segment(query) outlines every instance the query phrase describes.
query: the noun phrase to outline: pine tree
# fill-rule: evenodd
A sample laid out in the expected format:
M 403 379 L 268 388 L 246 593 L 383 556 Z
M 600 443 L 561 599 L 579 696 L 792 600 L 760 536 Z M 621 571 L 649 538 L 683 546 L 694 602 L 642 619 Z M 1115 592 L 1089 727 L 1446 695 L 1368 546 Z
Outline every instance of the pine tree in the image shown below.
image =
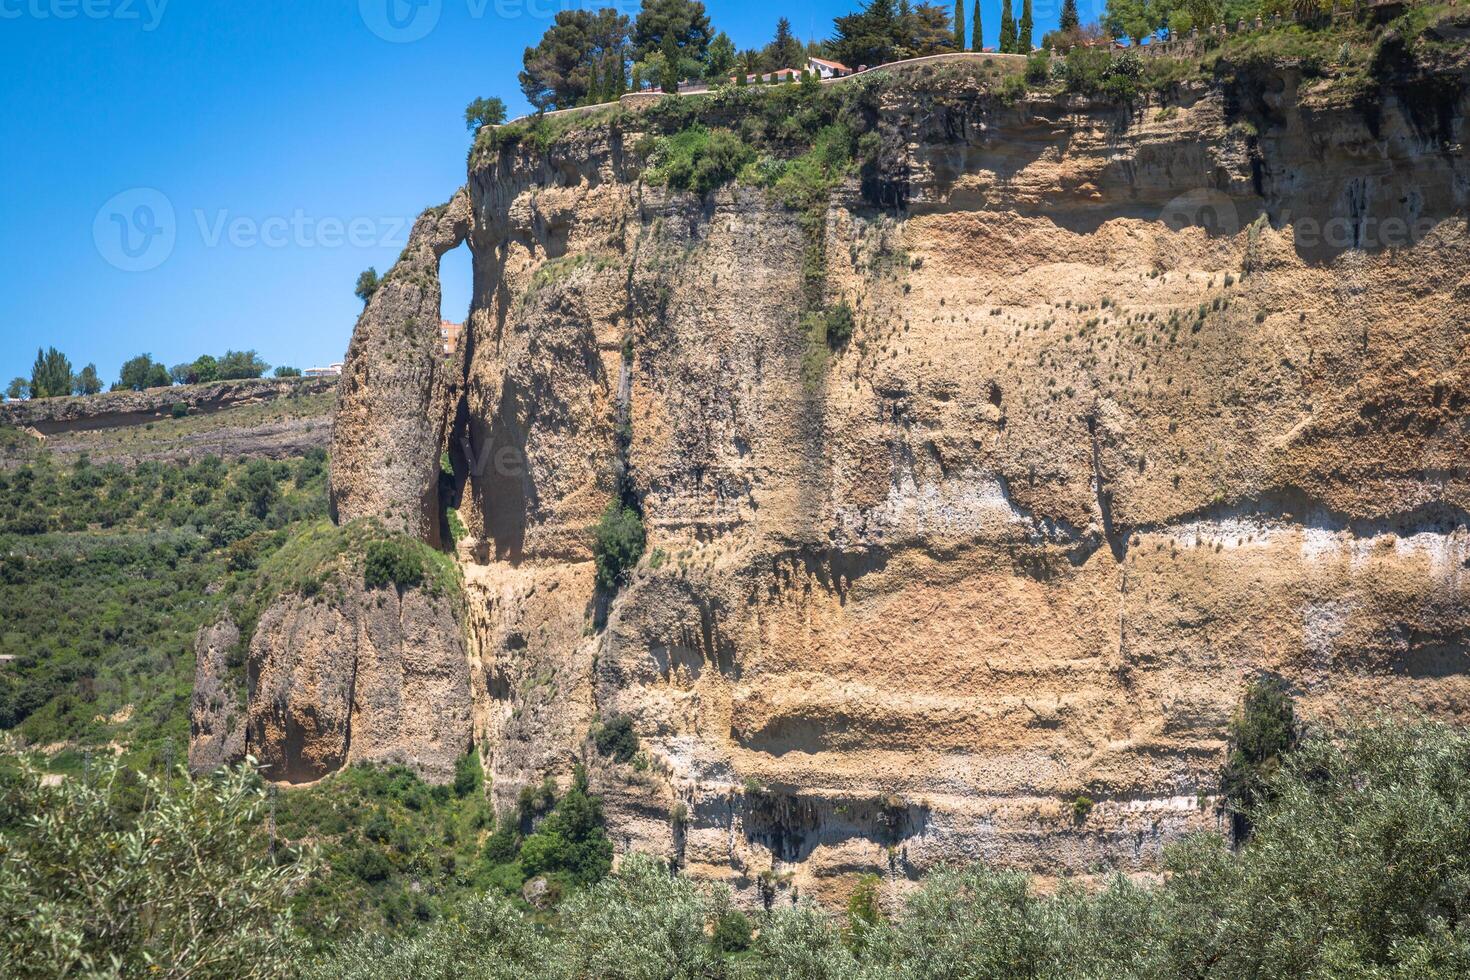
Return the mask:
M 1016 26 L 1012 10 L 1011 0 L 1002 0 L 1002 7 L 999 46 L 1000 53 L 1015 53 L 1017 45 Z
M 979 0 L 975 0 L 973 9 L 972 28 L 972 40 L 971 49 L 978 52 L 983 50 L 983 36 L 981 10 Z M 1067 0 L 1067 2 L 1075 4 L 1075 0 Z
M 955 0 L 954 27 L 955 48 L 958 52 L 965 50 L 965 23 L 964 0 Z
M 70 361 L 53 346 L 45 351 L 38 349 L 30 383 L 30 398 L 43 398 L 63 396 L 71 394 L 73 386 L 73 377 Z
M 1018 53 L 1029 55 L 1033 49 L 1033 21 L 1032 0 L 1023 0 L 1022 13 L 1019 28 L 1019 34 L 1016 49 Z
M 1076 0 L 1064 0 L 1060 16 L 1059 29 L 1065 32 L 1075 31 L 1079 28 L 1080 24 L 1077 8 Z

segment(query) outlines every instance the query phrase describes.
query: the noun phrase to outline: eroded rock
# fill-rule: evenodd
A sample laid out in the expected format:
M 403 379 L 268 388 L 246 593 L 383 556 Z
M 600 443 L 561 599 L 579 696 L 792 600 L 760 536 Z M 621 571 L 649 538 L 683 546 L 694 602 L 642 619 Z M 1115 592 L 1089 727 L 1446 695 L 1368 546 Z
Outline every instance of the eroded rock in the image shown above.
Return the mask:
M 466 240 L 471 222 L 469 194 L 461 189 L 445 206 L 429 209 L 416 221 L 406 248 L 370 298 L 354 330 L 343 370 L 332 448 L 331 502 L 335 519 L 342 523 L 371 516 L 420 540 L 436 544 L 440 541 L 439 494 L 440 458 L 450 414 L 450 392 L 461 376 L 456 358 L 444 355 L 439 333 L 441 292 L 438 271 L 440 257 Z

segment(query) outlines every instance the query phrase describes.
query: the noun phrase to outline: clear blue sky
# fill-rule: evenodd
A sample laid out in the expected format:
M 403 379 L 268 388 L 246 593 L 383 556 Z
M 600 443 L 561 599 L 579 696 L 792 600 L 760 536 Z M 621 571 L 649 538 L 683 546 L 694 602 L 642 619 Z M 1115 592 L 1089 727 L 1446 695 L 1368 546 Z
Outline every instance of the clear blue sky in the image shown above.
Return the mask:
M 412 218 L 462 185 L 468 141 L 462 107 L 475 96 L 499 95 L 516 114 L 526 109 L 515 82 L 521 54 L 573 0 L 0 0 L 0 385 L 29 372 L 38 345 L 56 345 L 79 367 L 93 361 L 106 381 L 115 380 L 121 361 L 143 351 L 170 365 L 229 348 L 258 350 L 269 363 L 303 367 L 341 359 L 360 305 L 351 292 L 357 273 L 371 264 L 385 272 L 403 245 Z M 826 37 L 833 16 L 855 8 L 858 0 L 818 0 L 798 6 L 715 0 L 706 3 L 713 21 L 743 49 L 768 42 L 778 16 L 788 16 L 800 37 Z M 468 257 L 461 252 L 446 259 L 444 313 L 461 320 L 469 301 Z M 1036 38 L 1055 25 L 1061 0 L 1036 0 Z M 997 37 L 1000 0 L 982 3 L 988 45 Z M 636 14 L 635 0 L 619 0 L 620 9 Z

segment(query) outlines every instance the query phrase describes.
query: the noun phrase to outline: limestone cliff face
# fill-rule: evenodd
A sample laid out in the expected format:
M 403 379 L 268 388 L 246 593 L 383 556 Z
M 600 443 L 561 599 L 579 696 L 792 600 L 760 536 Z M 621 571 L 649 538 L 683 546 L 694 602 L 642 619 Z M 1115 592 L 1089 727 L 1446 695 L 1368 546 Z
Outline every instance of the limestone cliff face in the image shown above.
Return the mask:
M 820 228 L 824 301 L 856 311 L 852 341 L 815 359 L 802 327 L 812 243 L 798 216 L 761 191 L 732 184 L 702 199 L 642 182 L 638 116 L 572 130 L 547 151 L 515 146 L 476 161 L 466 190 L 477 286 L 448 446 L 461 481 L 474 724 L 501 807 L 525 784 L 587 757 L 619 847 L 666 854 L 691 873 L 726 880 L 748 899 L 840 894 L 856 872 L 880 870 L 898 887 L 942 859 L 975 858 L 1046 874 L 1155 870 L 1162 844 L 1189 830 L 1210 827 L 1227 722 L 1249 678 L 1268 671 L 1287 678 L 1307 719 L 1336 719 L 1384 705 L 1464 718 L 1470 709 L 1466 299 L 1470 298 L 1464 86 L 1427 118 L 1411 94 L 1385 88 L 1371 113 L 1303 88 L 1291 72 L 1126 110 L 1070 99 L 996 100 L 977 75 L 903 76 L 877 90 L 878 162 L 834 194 Z M 380 513 L 412 503 L 409 528 L 433 541 L 438 522 L 421 507 L 442 442 L 412 414 L 439 397 L 423 387 L 393 394 L 395 422 L 344 397 L 337 444 L 363 462 L 333 460 L 339 507 L 374 494 Z M 640 501 L 650 540 L 644 561 L 614 597 L 596 592 L 589 542 L 598 513 L 620 491 Z M 587 746 L 588 726 L 615 713 L 631 716 L 646 753 L 636 766 L 609 764 Z M 398 321 L 369 306 L 353 343 L 363 406 L 391 395 L 371 387 L 365 341 Z M 369 488 L 361 475 L 412 457 L 413 475 Z M 1083 793 L 1098 805 L 1079 823 L 1070 804 Z
M 462 617 L 453 598 L 424 589 L 363 589 L 360 568 L 350 568 L 307 595 L 292 590 L 267 603 L 243 643 L 239 627 L 228 617 L 200 631 L 196 644 L 196 678 L 191 713 L 190 768 L 200 773 L 253 755 L 269 780 L 295 784 L 312 782 L 356 762 L 408 765 L 431 783 L 452 779 L 455 762 L 471 745 L 471 709 Z M 243 690 L 230 666 L 232 657 L 243 657 L 245 670 Z
M 450 598 L 433 596 L 422 590 L 364 589 L 344 581 L 330 600 L 289 595 L 264 611 L 251 639 L 247 667 L 249 702 L 246 739 L 248 751 L 256 756 L 269 778 L 290 783 L 311 782 L 357 761 L 408 765 L 432 783 L 452 779 L 456 759 L 470 746 L 470 709 L 467 664 L 459 621 Z
M 451 358 L 442 354 L 438 330 L 441 293 L 438 271 L 440 257 L 464 242 L 469 220 L 469 198 L 461 190 L 446 205 L 426 211 L 415 224 L 404 252 L 371 296 L 355 328 L 344 365 L 332 446 L 331 502 L 335 519 L 345 523 L 363 517 L 377 517 L 387 527 L 436 544 L 440 540 L 439 465 L 451 388 L 460 375 Z

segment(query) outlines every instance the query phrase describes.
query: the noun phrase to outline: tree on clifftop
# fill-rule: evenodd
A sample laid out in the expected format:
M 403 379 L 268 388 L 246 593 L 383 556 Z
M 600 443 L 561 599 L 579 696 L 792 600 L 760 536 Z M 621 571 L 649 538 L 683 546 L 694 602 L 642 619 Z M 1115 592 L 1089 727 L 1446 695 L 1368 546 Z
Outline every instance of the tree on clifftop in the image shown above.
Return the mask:
M 148 352 L 127 360 L 122 366 L 119 375 L 120 380 L 114 388 L 140 391 L 155 387 L 167 387 L 172 383 L 168 370 L 163 364 L 154 362 Z
M 54 346 L 45 351 L 38 349 L 37 357 L 34 363 L 30 384 L 31 398 L 44 398 L 70 395 L 72 387 L 72 373 L 70 361 Z
M 955 5 L 953 24 L 954 30 L 954 42 L 955 50 L 962 52 L 965 48 L 965 23 L 964 0 L 956 0 Z
M 665 51 L 665 38 L 671 38 L 681 60 L 686 59 L 703 64 L 712 38 L 711 24 L 704 5 L 696 0 L 645 0 L 634 24 L 632 38 L 635 59 L 642 60 L 655 51 Z
M 252 350 L 240 352 L 229 350 L 218 360 L 219 380 L 253 379 L 260 377 L 271 367 Z
M 1023 54 L 1030 54 L 1033 49 L 1033 19 L 1032 0 L 1023 0 L 1022 13 L 1019 25 L 1016 52 Z
M 805 62 L 802 46 L 793 33 L 789 19 L 782 17 L 777 22 L 774 38 L 765 48 L 764 59 L 765 67 L 770 70 L 777 70 L 785 68 L 801 68 Z
M 506 117 L 506 108 L 503 100 L 497 97 L 475 99 L 465 108 L 465 120 L 467 129 L 476 134 L 485 126 L 497 126 L 503 123 Z
M 865 6 L 855 13 L 838 17 L 834 19 L 835 35 L 828 44 L 834 59 L 854 68 L 862 66 L 872 67 L 893 60 L 901 24 L 891 0 L 870 0 Z
M 22 377 L 16 377 L 10 383 L 6 389 L 5 394 L 7 399 L 12 400 L 24 399 L 29 397 L 29 383 Z
M 594 12 L 579 9 L 558 11 L 553 23 L 535 47 L 525 48 L 519 80 L 524 96 L 540 112 L 617 98 L 625 78 L 629 19 L 612 8 L 604 8 Z
M 975 0 L 973 10 L 971 51 L 983 51 L 983 36 L 981 10 L 979 0 Z M 1068 0 L 1074 4 L 1076 0 Z
M 102 383 L 97 371 L 95 364 L 88 363 L 73 379 L 73 393 L 82 396 L 94 395 L 102 390 Z
M 1059 29 L 1064 32 L 1078 30 L 1080 23 L 1077 8 L 1076 0 L 1064 0 L 1060 16 Z
M 1016 53 L 1017 40 L 1016 26 L 1012 10 L 1011 0 L 1003 0 L 1002 7 L 999 43 L 999 52 L 1004 53 Z

